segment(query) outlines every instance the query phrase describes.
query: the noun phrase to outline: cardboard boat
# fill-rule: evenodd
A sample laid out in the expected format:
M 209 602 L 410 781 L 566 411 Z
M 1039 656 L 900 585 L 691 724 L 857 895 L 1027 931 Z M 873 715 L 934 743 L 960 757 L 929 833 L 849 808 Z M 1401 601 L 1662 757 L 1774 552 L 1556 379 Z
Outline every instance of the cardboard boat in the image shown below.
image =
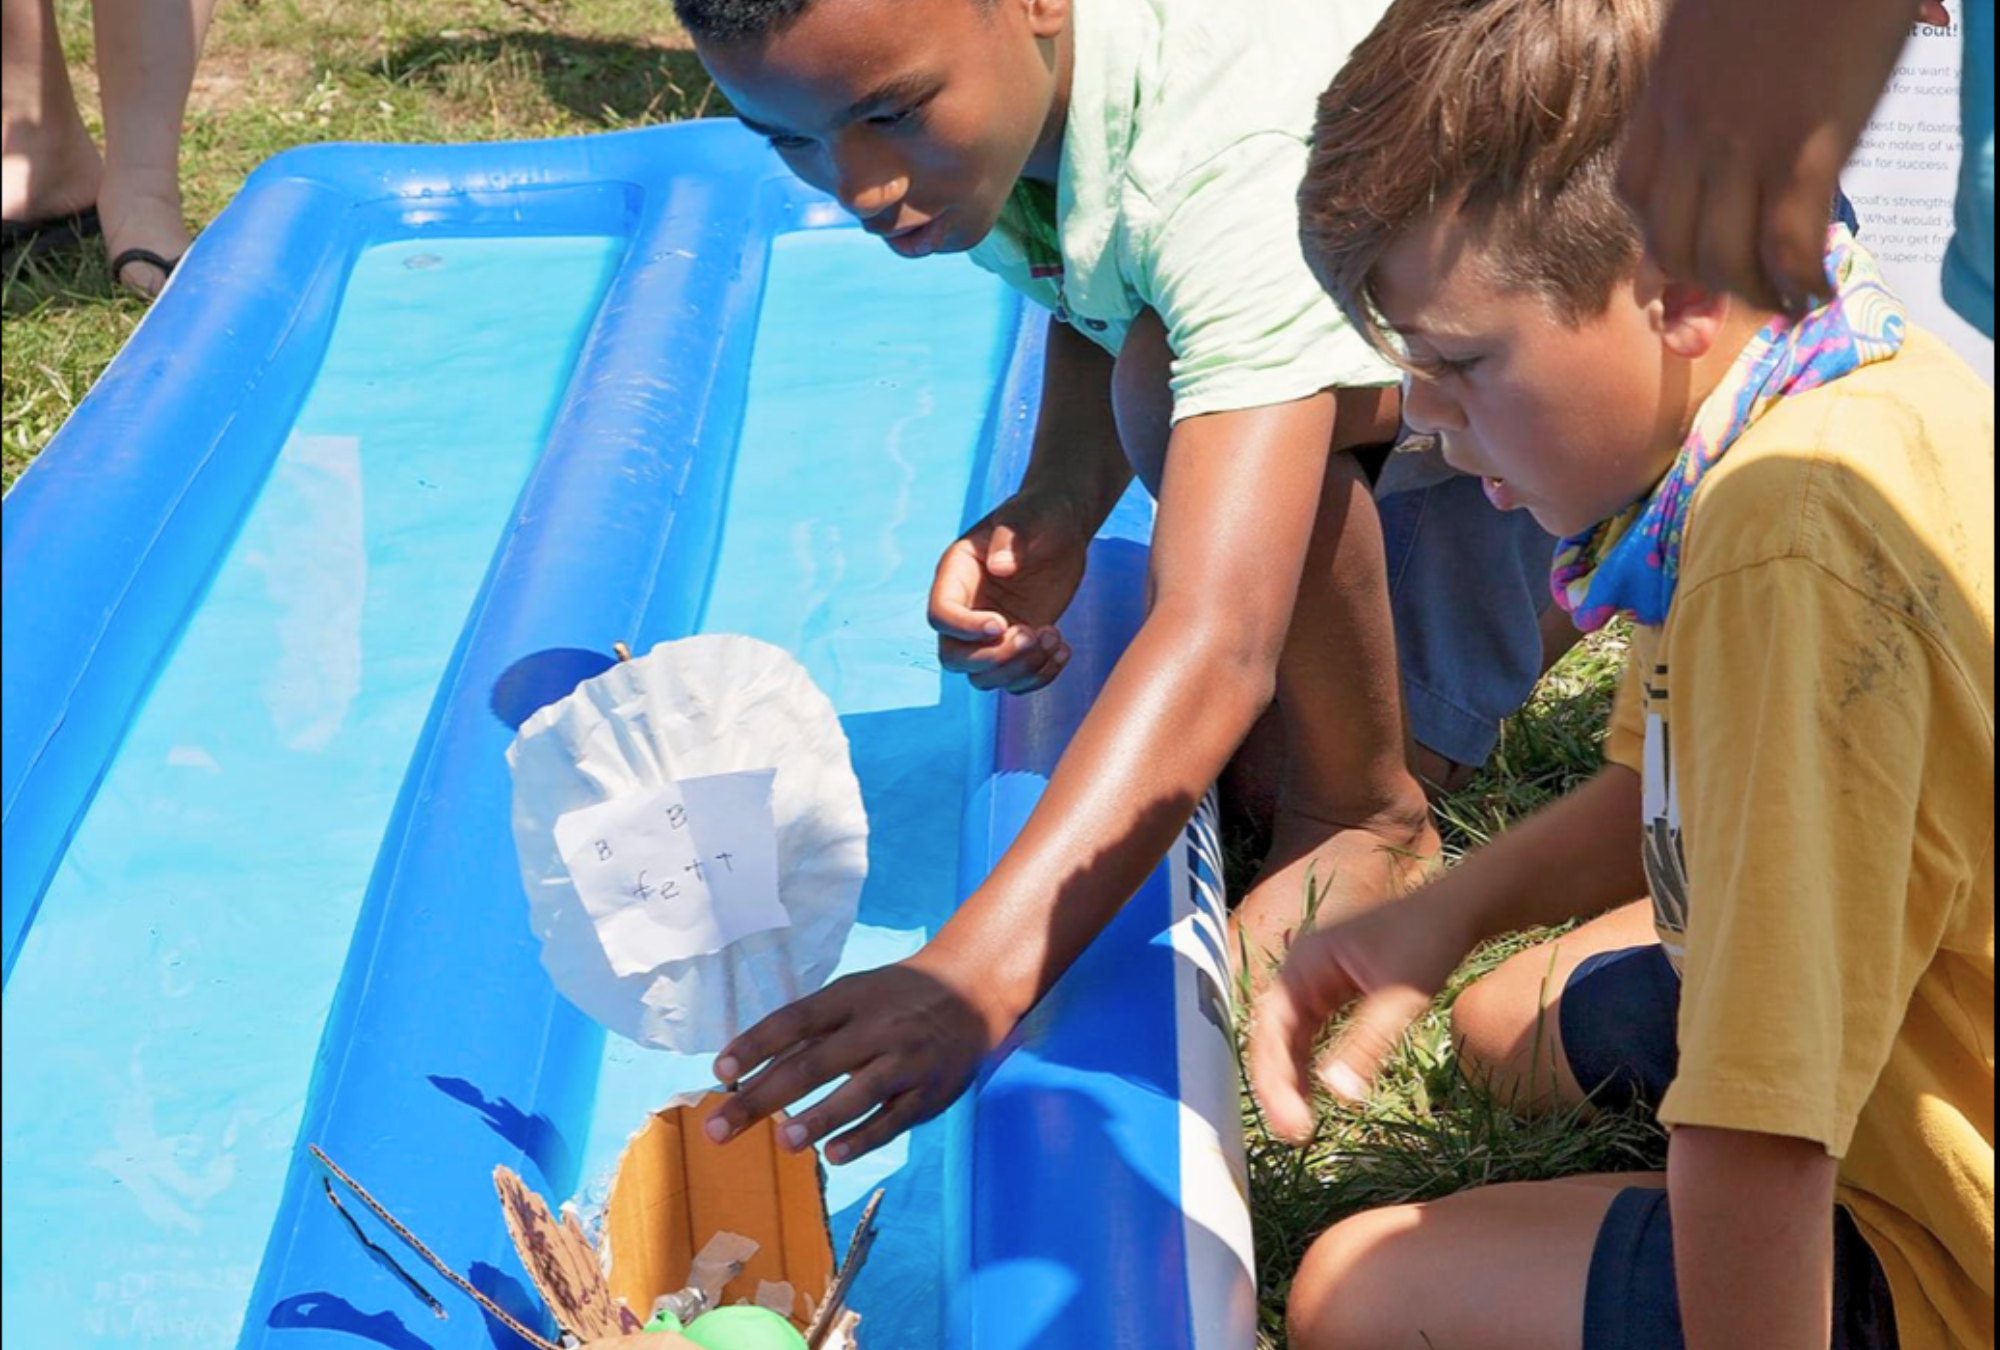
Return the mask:
M 557 1323 L 590 1350 L 664 1350 L 693 1344 L 671 1333 L 640 1331 L 659 1299 L 707 1283 L 706 1304 L 715 1308 L 748 1304 L 776 1308 L 816 1350 L 857 1350 L 858 1319 L 844 1309 L 845 1296 L 873 1241 L 873 1206 L 845 1260 L 836 1263 L 818 1154 L 786 1150 L 778 1138 L 783 1119 L 765 1120 L 725 1146 L 714 1145 L 702 1128 L 725 1098 L 712 1095 L 678 1100 L 650 1116 L 628 1143 L 613 1181 L 603 1221 L 603 1250 L 594 1247 L 574 1214 L 557 1215 L 508 1168 L 495 1169 L 495 1183 L 518 1254 Z M 726 1270 L 702 1280 L 698 1262 L 719 1248 L 730 1256 Z

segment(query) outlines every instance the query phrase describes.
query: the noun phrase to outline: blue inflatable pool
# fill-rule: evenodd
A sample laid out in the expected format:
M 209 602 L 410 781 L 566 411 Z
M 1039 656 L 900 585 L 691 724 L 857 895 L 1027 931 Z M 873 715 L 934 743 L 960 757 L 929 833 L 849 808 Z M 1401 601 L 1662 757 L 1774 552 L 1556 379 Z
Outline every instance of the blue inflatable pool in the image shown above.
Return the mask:
M 750 633 L 797 653 L 843 713 L 874 825 L 873 870 L 847 964 L 861 969 L 914 951 L 988 869 L 1030 812 L 1062 747 L 1140 620 L 1149 514 L 1135 499 L 1108 528 L 1074 615 L 1075 665 L 1045 696 L 1003 704 L 940 674 L 922 616 L 932 563 L 953 535 L 1007 492 L 1023 468 L 1039 380 L 1041 320 L 963 260 L 900 263 L 731 124 L 697 125 L 528 146 L 306 149 L 267 164 L 204 236 L 134 339 L 4 504 L 4 1310 L 8 1344 L 74 1350 L 477 1350 L 519 1342 L 445 1286 L 443 1321 L 375 1259 L 323 1196 L 304 1145 L 318 1143 L 497 1301 L 542 1326 L 489 1186 L 503 1162 L 549 1196 L 591 1195 L 648 1109 L 706 1081 L 706 1068 L 607 1039 L 554 992 L 540 966 L 509 838 L 508 732 L 486 708 L 496 675 L 535 650 L 657 643 L 699 631 Z M 857 1297 L 868 1350 L 1248 1350 L 1255 1317 L 1213 831 L 1203 820 L 957 1111 L 830 1185 L 839 1230 L 873 1188 L 889 1190 L 882 1241 Z

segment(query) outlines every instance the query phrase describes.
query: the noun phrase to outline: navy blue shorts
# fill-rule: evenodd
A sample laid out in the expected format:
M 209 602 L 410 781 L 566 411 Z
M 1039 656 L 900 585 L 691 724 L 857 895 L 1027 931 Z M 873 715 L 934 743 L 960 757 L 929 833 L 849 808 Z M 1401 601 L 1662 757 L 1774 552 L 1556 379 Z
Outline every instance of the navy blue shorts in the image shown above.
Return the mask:
M 1681 983 L 1663 948 L 1655 945 L 1596 956 L 1582 964 L 1566 985 L 1560 1005 L 1560 1027 L 1570 1065 L 1580 1085 L 1605 1107 L 1659 1106 L 1677 1073 Z M 1584 1350 L 1684 1350 L 1670 1204 L 1665 1190 L 1632 1189 L 1617 1197 L 1600 1234 L 1590 1273 Z M 1836 1285 L 1834 1350 L 1900 1350 L 1892 1294 L 1882 1267 L 1849 1213 L 1842 1208 L 1835 1215 Z

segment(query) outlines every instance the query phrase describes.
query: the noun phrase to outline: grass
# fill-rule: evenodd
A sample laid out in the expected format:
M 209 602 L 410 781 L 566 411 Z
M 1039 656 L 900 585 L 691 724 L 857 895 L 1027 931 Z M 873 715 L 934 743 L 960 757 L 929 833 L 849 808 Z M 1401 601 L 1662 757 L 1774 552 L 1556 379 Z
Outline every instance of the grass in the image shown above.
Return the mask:
M 418 142 L 570 135 L 697 116 L 714 105 L 713 88 L 670 24 L 666 0 L 266 0 L 221 6 L 191 102 L 182 157 L 187 205 L 196 223 L 213 218 L 256 164 L 290 146 L 330 140 Z M 1434 1197 L 1477 1184 L 1654 1165 L 1660 1138 L 1647 1121 L 1520 1120 L 1457 1073 L 1448 1038 L 1449 993 L 1389 1073 L 1378 1101 L 1364 1114 L 1331 1115 L 1311 1149 L 1296 1151 L 1272 1141 L 1247 1105 L 1255 1213 L 1265 1293 L 1265 1350 L 1283 1347 L 1282 1303 L 1300 1256 L 1316 1234 L 1343 1216 L 1382 1204 Z M 144 314 L 143 303 L 115 288 L 99 253 L 88 252 L 0 279 L 4 358 L 0 446 L 9 485 L 75 407 Z M 1528 712 L 1509 727 L 1495 764 L 1441 809 L 1454 855 L 1476 845 L 1596 770 L 1607 699 L 1620 654 L 1616 643 L 1581 647 L 1552 675 Z M 58 0 L 67 48 L 89 119 L 96 123 L 87 0 Z M 1529 938 L 1482 953 L 1454 985 L 1454 992 Z
M 1475 955 L 1409 1037 L 1364 1110 L 1326 1106 L 1315 1140 L 1301 1151 L 1271 1136 L 1246 1091 L 1245 1116 L 1261 1292 L 1259 1350 L 1286 1350 L 1284 1310 L 1294 1272 L 1317 1234 L 1344 1218 L 1383 1206 L 1432 1200 L 1483 1185 L 1661 1168 L 1665 1136 L 1650 1116 L 1572 1112 L 1534 1118 L 1518 1114 L 1486 1086 L 1461 1073 L 1450 1038 L 1450 1009 L 1464 989 L 1511 956 L 1556 934 L 1526 933 L 1490 946 Z M 1626 646 L 1621 636 L 1609 635 L 1580 645 L 1546 679 L 1528 708 L 1507 726 L 1496 758 L 1465 790 L 1438 804 L 1450 858 L 1457 858 L 1591 777 L 1601 765 L 1603 737 Z

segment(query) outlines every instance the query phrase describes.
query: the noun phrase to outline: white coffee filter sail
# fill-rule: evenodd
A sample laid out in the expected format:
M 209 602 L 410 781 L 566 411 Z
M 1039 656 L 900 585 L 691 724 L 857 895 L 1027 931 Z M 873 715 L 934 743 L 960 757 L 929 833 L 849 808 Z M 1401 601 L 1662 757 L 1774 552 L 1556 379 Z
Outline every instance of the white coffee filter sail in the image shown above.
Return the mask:
M 763 1017 L 825 985 L 842 955 L 866 876 L 868 825 L 847 739 L 832 705 L 797 661 L 779 648 L 745 637 L 716 636 L 663 644 L 641 658 L 622 662 L 526 720 L 508 753 L 514 779 L 513 829 L 533 928 L 542 942 L 544 966 L 561 992 L 596 1021 L 642 1044 L 687 1054 L 712 1054 Z M 621 977 L 614 965 L 631 964 L 629 947 L 588 910 L 556 839 L 561 818 L 616 800 L 638 798 L 693 780 L 774 771 L 770 809 L 776 832 L 778 897 L 790 926 L 750 934 L 711 954 L 670 961 Z

